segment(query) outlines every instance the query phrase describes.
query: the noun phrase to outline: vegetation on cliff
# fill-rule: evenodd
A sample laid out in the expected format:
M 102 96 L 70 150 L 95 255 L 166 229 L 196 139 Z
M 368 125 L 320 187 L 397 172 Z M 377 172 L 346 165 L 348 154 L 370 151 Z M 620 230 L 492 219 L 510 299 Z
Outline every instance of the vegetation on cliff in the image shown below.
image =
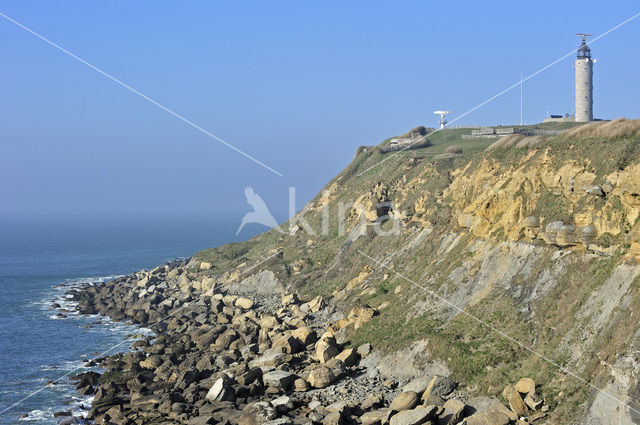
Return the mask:
M 490 146 L 494 139 L 462 140 L 463 129 L 436 132 L 427 148 L 385 153 L 375 149 L 361 149 L 351 164 L 338 175 L 291 221 L 303 217 L 316 234 L 311 234 L 299 224 L 282 226 L 285 234 L 272 230 L 249 241 L 198 252 L 192 264 L 208 263 L 207 271 L 194 267 L 190 274 L 195 280 L 208 278 L 208 285 L 253 285 L 257 280 L 243 274 L 248 267 L 270 257 L 256 272 L 270 272 L 273 282 L 305 294 L 331 297 L 348 311 L 350 307 L 366 303 L 378 311 L 371 321 L 358 327 L 346 322 L 341 330 L 356 345 L 365 341 L 391 353 L 416 341 L 426 341 L 426 361 L 441 360 L 471 394 L 499 395 L 505 383 L 526 375 L 541 383 L 556 416 L 565 423 L 588 416 L 631 415 L 616 399 L 640 409 L 633 395 L 637 384 L 636 355 L 639 326 L 633 315 L 640 300 L 640 180 L 640 121 L 617 120 L 580 126 L 554 137 Z M 379 203 L 388 203 L 387 220 L 381 222 Z M 460 147 L 446 156 L 441 156 L 452 144 Z M 604 396 L 585 381 L 607 392 Z

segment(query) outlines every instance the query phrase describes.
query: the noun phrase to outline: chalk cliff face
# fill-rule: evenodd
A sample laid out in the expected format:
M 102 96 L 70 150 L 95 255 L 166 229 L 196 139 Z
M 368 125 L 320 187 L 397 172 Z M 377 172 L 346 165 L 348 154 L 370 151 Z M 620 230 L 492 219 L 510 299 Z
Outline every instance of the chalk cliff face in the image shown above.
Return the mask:
M 572 132 L 523 148 L 500 148 L 487 151 L 460 143 L 464 153 L 442 157 L 440 146 L 386 154 L 374 149 L 362 149 L 353 162 L 284 227 L 287 233 L 270 231 L 249 241 L 199 252 L 192 261 L 190 280 L 202 290 L 228 285 L 289 290 L 332 299 L 346 313 L 332 316 L 334 330 L 353 345 L 371 341 L 380 359 L 404 353 L 403 375 L 430 369 L 446 370 L 470 396 L 500 396 L 506 379 L 514 382 L 524 375 L 534 378 L 551 409 L 549 415 L 553 423 L 625 424 L 640 423 L 640 323 L 637 318 L 640 302 L 640 123 L 624 120 L 625 129 L 609 138 L 600 126 L 588 125 L 594 131 Z M 353 306 L 369 304 L 377 313 L 367 322 L 350 321 L 347 313 Z M 265 257 L 270 259 L 245 275 L 243 270 Z M 200 270 L 201 261 L 210 265 Z
M 640 192 L 640 164 L 635 164 L 600 177 L 589 170 L 589 159 L 569 161 L 558 168 L 553 167 L 551 148 L 539 152 L 531 151 L 512 164 L 504 164 L 487 157 L 472 171 L 461 169 L 452 173 L 453 180 L 444 193 L 444 198 L 448 198 L 459 225 L 470 230 L 477 237 L 489 237 L 503 234 L 505 240 L 518 241 L 529 241 L 540 239 L 548 243 L 565 246 L 578 245 L 596 251 L 612 253 L 620 246 L 612 246 L 599 239 L 604 235 L 615 238 L 637 230 L 636 220 L 640 212 L 639 196 Z M 629 253 L 637 258 L 638 246 L 634 232 L 628 239 L 630 246 Z M 555 210 L 554 203 L 560 210 Z

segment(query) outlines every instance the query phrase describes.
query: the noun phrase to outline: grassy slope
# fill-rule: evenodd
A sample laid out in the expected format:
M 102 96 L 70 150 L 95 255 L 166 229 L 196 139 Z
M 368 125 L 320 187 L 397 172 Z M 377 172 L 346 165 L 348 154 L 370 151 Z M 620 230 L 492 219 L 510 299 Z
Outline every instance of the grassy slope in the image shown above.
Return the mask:
M 464 130 L 442 131 L 432 147 L 398 153 L 362 153 L 326 186 L 328 190 L 335 186 L 330 207 L 368 194 L 379 182 L 387 185 L 398 210 L 407 212 L 406 225 L 399 236 L 382 238 L 371 232 L 349 244 L 338 234 L 337 223 L 332 223 L 329 234 L 312 236 L 299 232 L 292 236 L 270 231 L 245 242 L 209 249 L 196 254 L 197 259 L 212 262 L 215 267 L 205 273 L 218 277 L 235 268 L 243 269 L 261 260 L 277 249 L 283 249 L 283 255 L 269 262 L 269 266 L 283 281 L 303 294 L 328 295 L 342 288 L 372 262 L 359 254 L 359 250 L 374 258 L 383 259 L 405 248 L 408 240 L 421 229 L 421 223 L 411 219 L 418 199 L 430 207 L 419 219 L 433 224 L 433 234 L 413 252 L 393 258 L 388 264 L 408 278 L 418 280 L 426 270 L 432 277 L 429 290 L 442 291 L 451 283 L 446 276 L 475 254 L 468 249 L 475 238 L 467 232 L 455 249 L 442 258 L 432 258 L 442 235 L 460 230 L 451 214 L 451 207 L 442 195 L 451 182 L 453 171 L 463 169 L 470 175 L 487 159 L 507 170 L 529 152 L 531 165 L 546 152 L 552 152 L 552 166 L 558 168 L 569 161 L 580 161 L 599 178 L 640 161 L 640 144 L 636 136 L 612 140 L 554 138 L 536 147 L 533 152 L 520 149 L 500 149 L 490 152 L 483 151 L 494 139 L 463 140 L 458 137 Z M 370 291 L 349 293 L 344 305 L 367 303 L 375 307 L 386 301 L 390 305 L 361 329 L 348 331 L 352 343 L 371 342 L 379 349 L 396 350 L 417 339 L 428 339 L 431 356 L 446 361 L 457 379 L 479 394 L 499 394 L 505 383 L 514 381 L 523 376 L 531 376 L 544 385 L 542 391 L 560 417 L 570 417 L 587 400 L 589 393 L 583 384 L 558 373 L 557 368 L 523 348 L 486 329 L 467 316 L 459 315 L 447 322 L 431 311 L 407 315 L 408 307 L 423 302 L 430 303 L 428 294 L 417 291 L 403 278 L 391 272 L 377 271 L 370 280 Z M 496 293 L 466 310 L 472 314 L 526 345 L 535 343 L 536 351 L 562 366 L 568 365 L 567 338 L 578 338 L 582 330 L 574 317 L 593 290 L 603 284 L 615 266 L 622 262 L 622 255 L 594 259 L 576 253 L 570 257 L 560 285 L 535 301 L 536 320 L 521 310 L 518 298 L 506 293 Z M 636 330 L 638 324 L 617 310 L 608 331 L 597 336 L 592 351 L 585 353 L 578 374 L 601 385 L 602 357 L 612 362 L 617 354 L 628 342 L 624 339 Z M 566 205 L 563 197 L 541 192 L 534 212 L 545 217 L 545 221 L 562 220 L 583 208 L 597 206 L 598 199 L 586 200 L 573 206 Z M 450 159 L 434 160 L 434 156 L 453 144 L 461 145 L 465 153 Z M 304 215 L 311 226 L 319 230 L 321 221 L 320 211 L 314 210 Z M 636 307 L 640 302 L 636 279 L 631 305 Z M 511 285 L 526 289 L 530 283 L 515 277 Z M 541 273 L 551 259 L 537 263 L 533 274 Z M 610 243 L 622 243 L 623 235 L 612 236 Z M 489 238 L 498 243 L 504 235 L 497 232 Z M 310 204 L 317 204 L 320 193 Z M 335 218 L 337 212 L 333 209 L 330 216 Z M 544 245 L 540 240 L 529 243 Z

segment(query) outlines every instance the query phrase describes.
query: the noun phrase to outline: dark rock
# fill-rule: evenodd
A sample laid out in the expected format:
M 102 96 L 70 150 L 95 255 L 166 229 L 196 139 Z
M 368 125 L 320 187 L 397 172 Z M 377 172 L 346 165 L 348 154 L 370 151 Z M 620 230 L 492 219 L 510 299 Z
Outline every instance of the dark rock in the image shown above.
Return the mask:
M 77 392 L 81 395 L 90 395 L 94 393 L 95 392 L 94 388 L 90 385 L 87 385 L 83 387 L 77 389 Z
M 295 400 L 288 396 L 284 395 L 271 401 L 271 404 L 277 413 L 283 414 L 288 412 L 292 410 L 296 407 L 297 402 L 296 404 Z
M 188 425 L 206 425 L 215 423 L 212 416 L 195 416 L 184 422 Z
M 289 388 L 297 378 L 295 374 L 288 372 L 280 370 L 275 370 L 267 373 L 262 376 L 262 380 L 265 386 L 269 386 L 274 387 L 285 390 Z
M 254 368 L 237 377 L 237 381 L 242 385 L 248 385 L 252 383 L 257 379 L 261 378 L 263 374 L 263 373 L 261 368 Z
M 451 393 L 457 387 L 457 383 L 456 383 L 448 377 L 434 376 L 422 396 L 422 400 L 426 400 L 431 394 L 436 396 L 443 397 Z

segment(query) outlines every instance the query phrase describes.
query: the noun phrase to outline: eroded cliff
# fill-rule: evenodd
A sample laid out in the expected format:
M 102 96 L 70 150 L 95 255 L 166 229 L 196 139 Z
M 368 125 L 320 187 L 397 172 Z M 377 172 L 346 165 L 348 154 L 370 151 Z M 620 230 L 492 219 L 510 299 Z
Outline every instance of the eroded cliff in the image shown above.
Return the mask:
M 331 318 L 334 330 L 353 346 L 369 341 L 383 354 L 407 353 L 408 373 L 435 366 L 448 371 L 470 396 L 501 395 L 505 381 L 515 382 L 524 375 L 535 379 L 551 406 L 550 423 L 638 423 L 640 405 L 638 394 L 640 345 L 637 311 L 640 300 L 640 142 L 638 121 L 616 121 L 612 123 L 593 123 L 550 139 L 484 151 L 487 142 L 458 143 L 464 153 L 442 154 L 449 141 L 420 149 L 385 153 L 375 149 L 360 149 L 354 161 L 283 228 L 284 233 L 273 230 L 244 243 L 232 244 L 198 253 L 185 273 L 185 284 L 202 291 L 227 286 L 289 290 L 332 299 L 345 313 Z M 361 323 L 348 317 L 350 307 L 367 304 L 376 311 L 371 320 Z M 267 258 L 257 269 L 247 270 Z

